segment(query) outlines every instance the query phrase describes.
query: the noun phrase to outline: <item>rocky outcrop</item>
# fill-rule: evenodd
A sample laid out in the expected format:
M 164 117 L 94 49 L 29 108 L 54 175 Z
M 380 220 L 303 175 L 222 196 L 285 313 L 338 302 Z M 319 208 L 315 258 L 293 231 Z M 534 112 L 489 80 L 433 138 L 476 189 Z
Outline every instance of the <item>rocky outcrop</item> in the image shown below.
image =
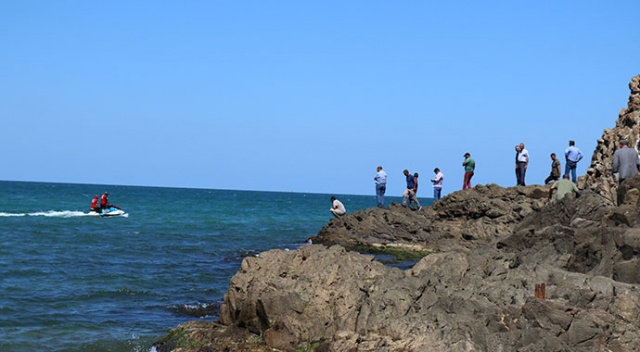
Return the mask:
M 371 247 L 392 246 L 416 250 L 439 251 L 475 247 L 474 240 L 489 240 L 501 237 L 512 233 L 515 226 L 528 214 L 542 209 L 548 197 L 549 188 L 544 186 L 519 187 L 503 188 L 494 184 L 477 186 L 468 192 L 455 192 L 437 202 L 431 207 L 426 207 L 419 211 L 415 211 L 393 204 L 387 209 L 374 208 L 355 212 L 347 216 L 332 220 L 315 236 L 311 237 L 312 242 L 326 245 L 339 244 L 346 248 L 362 250 Z
M 419 211 L 412 211 L 397 205 L 355 212 L 329 222 L 312 240 L 314 244 L 292 251 L 272 250 L 244 260 L 224 299 L 218 323 L 187 324 L 176 329 L 157 345 L 158 351 L 262 351 L 269 348 L 287 351 L 640 351 L 640 209 L 640 174 L 617 188 L 609 167 L 617 139 L 626 138 L 637 145 L 640 135 L 640 77 L 633 77 L 628 109 L 622 110 L 615 129 L 605 131 L 596 148 L 588 174 L 580 178 L 581 191 L 578 197 L 571 195 L 558 202 L 548 200 L 548 188 L 544 186 L 502 188 L 496 185 L 477 186 L 473 189 L 456 192 Z M 383 265 L 371 256 L 352 251 L 391 247 L 431 253 L 406 270 Z M 538 287 L 544 283 L 544 296 Z
M 633 77 L 629 85 L 630 92 L 627 107 L 620 110 L 614 129 L 605 129 L 600 139 L 598 139 L 587 174 L 580 178 L 578 184 L 580 188 L 588 188 L 600 194 L 607 199 L 614 205 L 617 199 L 617 186 L 611 171 L 611 167 L 613 159 L 613 154 L 619 146 L 618 142 L 623 139 L 629 140 L 629 146 L 639 151 L 640 147 L 640 75 Z
M 347 251 L 342 246 L 308 246 L 292 252 L 275 250 L 261 254 L 259 258 L 247 258 L 231 283 L 220 318 L 222 324 L 243 326 L 256 333 L 261 333 L 269 346 L 290 352 L 311 341 L 322 341 L 330 351 L 541 351 L 591 351 L 596 350 L 635 351 L 640 333 L 635 327 L 640 323 L 640 230 L 633 227 L 639 218 L 636 194 L 633 215 L 626 209 L 611 206 L 598 194 L 587 191 L 576 199 L 570 197 L 560 202 L 546 203 L 540 211 L 531 212 L 513 228 L 512 234 L 501 239 L 479 240 L 462 250 L 449 250 L 428 255 L 410 269 L 404 271 L 380 264 L 370 257 Z M 546 283 L 546 300 L 534 297 L 536 283 Z

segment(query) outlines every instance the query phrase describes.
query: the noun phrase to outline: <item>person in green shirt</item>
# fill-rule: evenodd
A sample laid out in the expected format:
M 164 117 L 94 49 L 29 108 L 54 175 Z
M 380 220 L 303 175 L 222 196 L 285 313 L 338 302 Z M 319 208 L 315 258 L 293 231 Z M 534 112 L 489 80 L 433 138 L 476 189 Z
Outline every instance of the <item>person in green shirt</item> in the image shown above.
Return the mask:
M 559 180 L 561 171 L 561 166 L 560 162 L 557 158 L 555 153 L 551 153 L 550 155 L 552 162 L 550 175 L 546 178 L 544 183 L 545 185 L 552 181 L 556 181 Z
M 568 193 L 575 192 L 579 196 L 579 191 L 575 184 L 569 180 L 569 174 L 564 174 L 562 179 L 558 181 L 554 182 L 549 192 L 549 199 L 551 199 L 554 191 L 556 191 L 555 199 L 558 201 L 562 200 Z
M 474 159 L 471 158 L 470 153 L 465 153 L 464 157 L 465 159 L 462 165 L 464 167 L 465 171 L 463 185 L 463 190 L 472 188 L 471 183 L 470 181 L 474 174 L 475 167 L 475 163 Z

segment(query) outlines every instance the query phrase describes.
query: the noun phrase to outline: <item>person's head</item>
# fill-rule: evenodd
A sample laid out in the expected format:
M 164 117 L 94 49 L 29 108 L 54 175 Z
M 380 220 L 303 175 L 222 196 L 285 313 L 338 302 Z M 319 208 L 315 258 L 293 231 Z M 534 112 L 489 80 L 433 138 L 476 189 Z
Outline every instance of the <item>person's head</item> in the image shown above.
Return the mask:
M 465 159 L 466 158 L 469 158 L 470 156 L 470 152 L 469 154 L 468 152 L 464 154 Z
M 555 153 L 551 153 L 550 156 L 550 157 L 552 160 L 556 160 L 556 154 Z
M 438 174 L 436 173 L 440 172 L 440 169 L 438 168 L 436 168 L 432 171 L 434 171 L 434 173 Z
M 330 199 L 331 202 L 335 201 L 336 199 L 333 195 Z
M 403 172 L 404 175 L 407 176 L 410 174 L 408 170 L 406 168 Z
M 419 177 L 419 175 L 416 171 L 416 173 L 414 173 L 414 177 L 417 178 Z
M 569 178 L 569 174 L 564 174 L 563 177 L 563 179 L 569 180 L 570 176 Z
M 574 146 L 575 145 L 575 141 L 571 140 L 569 142 L 569 146 Z
M 383 169 L 382 166 L 378 166 L 377 169 L 378 172 L 382 170 Z
M 515 148 L 516 151 L 520 151 L 520 145 L 516 145 Z
M 624 139 L 623 138 L 620 142 L 621 147 L 628 147 L 628 140 Z
M 524 143 L 520 143 L 519 147 L 521 151 L 522 150 L 526 147 L 525 146 Z

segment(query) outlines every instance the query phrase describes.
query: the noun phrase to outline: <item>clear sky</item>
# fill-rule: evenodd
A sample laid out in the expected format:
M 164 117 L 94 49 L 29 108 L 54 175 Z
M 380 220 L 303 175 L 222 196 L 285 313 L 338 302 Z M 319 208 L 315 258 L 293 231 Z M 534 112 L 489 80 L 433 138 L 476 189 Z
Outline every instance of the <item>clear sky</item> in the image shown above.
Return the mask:
M 577 171 L 584 175 L 602 129 L 614 127 L 619 110 L 627 105 L 629 79 L 640 73 L 638 35 L 639 1 L 90 1 L 0 0 L 0 180 L 61 182 L 351 194 L 374 194 L 375 166 L 382 165 L 389 175 L 388 195 L 400 195 L 405 186 L 402 169 L 421 173 L 421 196 L 431 196 L 430 179 L 436 166 L 445 173 L 444 194 L 462 188 L 463 154 L 469 151 L 478 163 L 473 183 L 515 186 L 514 145 L 523 141 L 532 156 L 526 182 L 541 184 L 550 171 L 550 152 L 562 155 L 570 138 L 586 154 Z

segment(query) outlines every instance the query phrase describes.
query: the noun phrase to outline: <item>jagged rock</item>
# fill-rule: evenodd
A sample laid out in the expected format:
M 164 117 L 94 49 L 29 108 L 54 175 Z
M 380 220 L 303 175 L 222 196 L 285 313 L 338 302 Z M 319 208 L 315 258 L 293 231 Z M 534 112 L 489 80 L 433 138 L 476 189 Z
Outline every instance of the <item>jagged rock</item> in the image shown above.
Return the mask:
M 601 137 L 598 141 L 592 157 L 591 163 L 586 174 L 579 179 L 578 185 L 580 189 L 588 188 L 597 192 L 607 199 L 614 205 L 617 201 L 617 186 L 611 170 L 613 159 L 613 154 L 619 146 L 618 142 L 622 139 L 627 139 L 629 142 L 629 146 L 638 150 L 640 142 L 640 75 L 632 78 L 629 84 L 630 94 L 628 101 L 627 108 L 622 109 L 619 113 L 615 128 L 611 129 L 605 129 Z
M 631 80 L 628 106 L 621 111 L 615 129 L 606 129 L 597 144 L 589 171 L 579 179 L 580 196 L 568 196 L 559 202 L 547 200 L 549 188 L 540 186 L 502 188 L 496 185 L 477 186 L 473 189 L 453 193 L 430 206 L 416 212 L 394 204 L 387 209 L 375 208 L 357 212 L 330 221 L 312 240 L 314 244 L 292 251 L 272 250 L 244 260 L 239 271 L 232 279 L 220 311 L 219 324 L 209 329 L 200 325 L 184 325 L 158 343 L 158 351 L 247 351 L 247 344 L 241 341 L 235 346 L 224 345 L 219 338 L 222 333 L 244 331 L 249 336 L 262 336 L 254 350 L 263 351 L 265 347 L 288 351 L 549 351 L 640 351 L 640 219 L 640 174 L 618 186 L 614 181 L 609 167 L 619 138 L 628 138 L 636 147 L 640 136 L 640 75 Z M 383 265 L 372 257 L 348 250 L 386 246 L 415 251 L 428 250 L 432 252 L 406 270 Z M 545 299 L 536 296 L 536 286 L 545 283 Z
M 494 184 L 476 186 L 469 190 L 455 192 L 445 197 L 430 207 L 426 207 L 419 211 L 414 211 L 394 204 L 387 209 L 374 208 L 355 212 L 343 217 L 331 220 L 317 235 L 311 238 L 314 243 L 329 245 L 339 244 L 349 249 L 359 249 L 369 247 L 392 245 L 410 249 L 435 250 L 434 251 L 468 248 L 474 246 L 473 240 L 487 240 L 511 234 L 515 225 L 529 213 L 540 210 L 546 202 L 549 191 L 549 186 L 536 186 L 503 188 Z
M 502 240 L 481 244 L 465 253 L 454 251 L 433 254 L 424 258 L 413 267 L 404 271 L 382 265 L 365 256 L 334 246 L 327 249 L 319 245 L 307 246 L 292 252 L 276 250 L 245 260 L 239 273 L 234 277 L 222 308 L 221 323 L 231 326 L 244 326 L 255 333 L 284 334 L 284 344 L 270 346 L 292 352 L 309 341 L 322 341 L 333 351 L 459 351 L 563 350 L 570 351 L 616 350 L 632 351 L 640 332 L 634 327 L 640 324 L 640 295 L 636 285 L 640 282 L 639 249 L 638 230 L 619 228 L 613 234 L 608 227 L 599 226 L 576 230 L 560 224 L 550 226 L 526 227 Z M 546 282 L 547 300 L 533 297 L 535 283 Z

